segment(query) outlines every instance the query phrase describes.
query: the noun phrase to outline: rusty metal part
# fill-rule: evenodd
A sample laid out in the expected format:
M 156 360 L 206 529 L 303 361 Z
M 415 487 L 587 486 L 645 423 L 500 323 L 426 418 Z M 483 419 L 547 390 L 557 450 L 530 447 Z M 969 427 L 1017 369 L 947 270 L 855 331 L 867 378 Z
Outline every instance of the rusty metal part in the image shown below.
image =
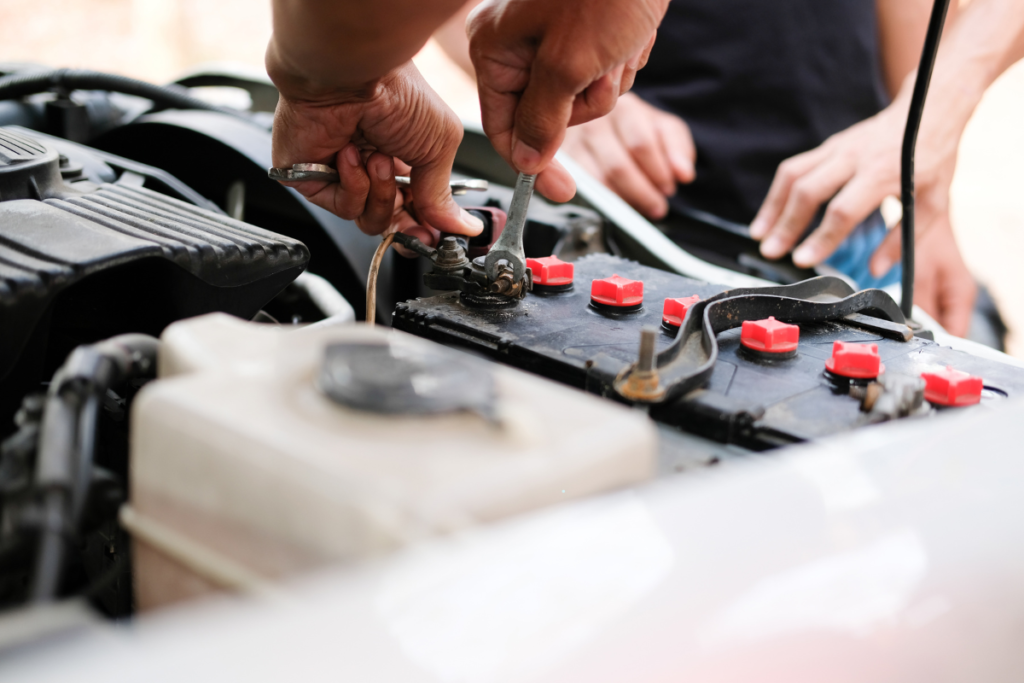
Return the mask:
M 490 279 L 485 270 L 485 257 L 480 257 L 470 262 L 467 255 L 468 247 L 465 238 L 453 236 L 445 237 L 438 249 L 431 249 L 415 238 L 398 232 L 394 240 L 401 245 L 430 260 L 433 265 L 432 270 L 424 275 L 424 284 L 431 289 L 442 291 L 458 291 L 469 297 L 468 301 L 488 307 L 504 307 L 514 305 L 532 289 L 532 273 L 527 269 L 524 277 L 517 279 L 512 265 L 503 260 L 497 263 L 496 278 Z
M 622 383 L 615 388 L 626 399 L 642 402 L 656 402 L 665 396 L 665 388 L 661 386 L 660 378 L 656 365 L 656 346 L 659 333 L 658 329 L 651 326 L 645 326 L 641 331 L 641 335 L 638 360 Z
M 851 395 L 862 400 L 861 410 L 867 414 L 867 422 L 874 424 L 907 417 L 927 414 L 931 412 L 930 406 L 924 399 L 925 382 L 921 377 L 896 374 L 884 374 L 875 382 L 871 383 L 856 393 L 851 390 Z
M 444 237 L 436 252 L 436 256 L 432 258 L 435 268 L 445 271 L 459 271 L 471 265 L 467 255 L 467 249 L 465 245 L 460 243 L 459 239 L 453 236 Z

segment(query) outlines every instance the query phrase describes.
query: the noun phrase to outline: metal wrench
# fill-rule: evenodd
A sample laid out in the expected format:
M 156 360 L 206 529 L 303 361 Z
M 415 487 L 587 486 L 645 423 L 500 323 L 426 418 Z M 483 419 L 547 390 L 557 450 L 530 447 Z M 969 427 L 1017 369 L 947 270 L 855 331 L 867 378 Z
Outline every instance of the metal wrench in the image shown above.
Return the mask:
M 279 168 L 270 168 L 267 175 L 272 180 L 289 182 L 306 181 L 319 181 L 331 183 L 340 183 L 340 176 L 337 170 L 325 164 L 302 163 L 293 165 L 291 169 Z M 450 184 L 453 195 L 461 196 L 470 191 L 488 191 L 488 181 L 480 179 L 451 179 Z M 404 176 L 395 176 L 396 184 L 401 187 L 409 187 L 411 183 L 411 178 Z
M 536 175 L 519 174 L 508 214 L 508 220 L 501 235 L 485 258 L 485 270 L 487 278 L 492 281 L 497 280 L 500 273 L 499 261 L 505 261 L 513 270 L 513 282 L 518 283 L 526 276 L 526 259 L 523 242 L 528 207 L 533 194 Z

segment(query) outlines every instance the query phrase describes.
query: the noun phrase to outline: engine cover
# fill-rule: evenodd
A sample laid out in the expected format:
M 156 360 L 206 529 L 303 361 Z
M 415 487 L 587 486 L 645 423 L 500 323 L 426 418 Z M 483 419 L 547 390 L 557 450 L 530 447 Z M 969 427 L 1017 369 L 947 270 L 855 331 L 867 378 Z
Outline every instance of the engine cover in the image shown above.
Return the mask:
M 165 326 L 179 319 L 219 310 L 249 319 L 303 270 L 310 257 L 307 248 L 299 242 L 132 184 L 131 173 L 114 183 L 97 184 L 85 178 L 81 167 L 26 131 L 0 128 L 0 330 L 0 393 L 5 397 L 0 420 L 10 414 L 9 400 L 16 400 L 47 374 L 74 346 L 125 332 L 160 333 Z

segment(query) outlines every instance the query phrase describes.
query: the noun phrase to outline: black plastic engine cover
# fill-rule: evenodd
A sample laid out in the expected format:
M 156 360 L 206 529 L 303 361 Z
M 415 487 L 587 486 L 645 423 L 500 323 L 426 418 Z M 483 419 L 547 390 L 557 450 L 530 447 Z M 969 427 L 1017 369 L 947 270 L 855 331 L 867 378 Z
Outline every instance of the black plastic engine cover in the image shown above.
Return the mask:
M 0 418 L 5 419 L 22 394 L 53 370 L 74 346 L 126 332 L 157 334 L 174 320 L 219 310 L 249 319 L 302 271 L 309 259 L 308 249 L 299 242 L 140 187 L 118 184 L 97 184 L 84 180 L 73 161 L 63 160 L 51 146 L 20 131 L 0 129 L 0 393 L 4 404 Z
M 608 255 L 593 255 L 575 262 L 575 290 L 559 295 L 530 295 L 516 309 L 488 312 L 466 307 L 455 293 L 398 304 L 393 327 L 445 344 L 472 349 L 508 364 L 592 392 L 617 398 L 607 382 L 637 359 L 641 327 L 648 325 L 662 327 L 658 351 L 670 345 L 675 335 L 661 326 L 663 300 L 698 295 L 704 300 L 729 288 L 696 281 Z M 859 401 L 833 384 L 825 374 L 824 363 L 831 355 L 834 340 L 877 344 L 887 372 L 912 375 L 949 366 L 984 378 L 986 389 L 981 407 L 1009 396 L 1024 395 L 1024 369 L 983 359 L 919 338 L 899 342 L 840 322 L 801 323 L 800 347 L 795 359 L 761 362 L 740 351 L 739 328 L 718 335 L 719 357 L 708 385 L 673 402 L 650 407 L 653 419 L 720 441 L 762 449 L 834 434 L 866 424 Z M 611 317 L 590 306 L 590 281 L 616 275 L 644 282 L 644 308 L 635 314 Z

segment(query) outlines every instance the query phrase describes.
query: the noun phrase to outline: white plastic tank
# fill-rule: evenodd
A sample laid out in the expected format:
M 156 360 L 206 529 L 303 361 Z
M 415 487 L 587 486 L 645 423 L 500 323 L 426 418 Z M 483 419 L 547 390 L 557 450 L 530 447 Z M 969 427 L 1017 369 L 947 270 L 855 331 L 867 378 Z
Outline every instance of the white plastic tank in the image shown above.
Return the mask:
M 145 610 L 219 589 L 268 590 L 276 579 L 332 564 L 380 555 L 412 541 L 648 480 L 656 468 L 656 432 L 646 415 L 550 382 L 392 330 L 355 325 L 313 326 L 297 331 L 258 325 L 216 314 L 174 324 L 163 334 L 159 378 L 140 393 L 132 413 L 131 500 L 121 518 L 134 537 L 137 602 Z M 423 414 L 447 404 L 440 414 Z

